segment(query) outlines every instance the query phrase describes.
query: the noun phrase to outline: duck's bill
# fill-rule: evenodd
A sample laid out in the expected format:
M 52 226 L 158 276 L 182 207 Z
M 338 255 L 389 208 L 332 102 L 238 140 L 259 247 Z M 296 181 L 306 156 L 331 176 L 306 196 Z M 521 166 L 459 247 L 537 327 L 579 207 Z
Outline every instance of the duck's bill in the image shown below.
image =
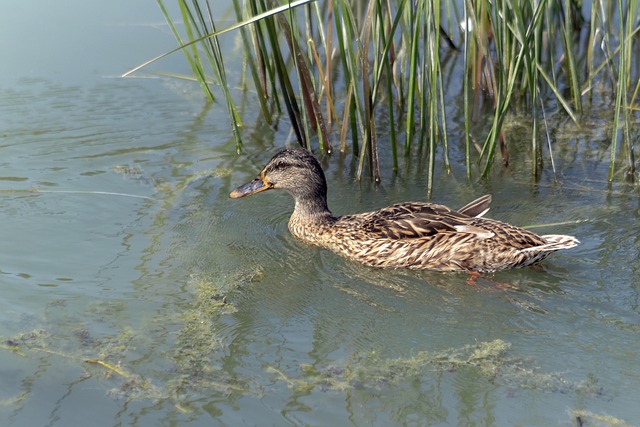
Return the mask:
M 265 184 L 259 176 L 253 180 L 237 188 L 229 194 L 231 198 L 239 198 L 265 191 L 271 188 L 271 186 Z

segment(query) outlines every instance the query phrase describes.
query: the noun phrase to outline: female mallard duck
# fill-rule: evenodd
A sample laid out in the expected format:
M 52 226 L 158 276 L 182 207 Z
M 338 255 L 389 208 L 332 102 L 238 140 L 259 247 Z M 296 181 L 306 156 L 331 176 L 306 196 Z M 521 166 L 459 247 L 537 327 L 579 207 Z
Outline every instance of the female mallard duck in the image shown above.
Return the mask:
M 292 234 L 304 242 L 329 249 L 345 257 L 373 267 L 422 269 L 442 271 L 458 271 L 487 272 L 531 265 L 540 262 L 556 250 L 571 248 L 579 243 L 575 237 L 562 235 L 538 235 L 519 227 L 481 217 L 489 208 L 492 196 L 486 195 L 456 211 L 443 205 L 415 202 L 401 203 L 372 212 L 334 217 L 328 208 L 326 199 L 327 191 L 325 176 L 317 160 L 305 149 L 285 149 L 274 156 L 255 179 L 231 192 L 230 198 L 239 198 L 271 189 L 282 189 L 293 196 L 296 204 L 288 225 Z

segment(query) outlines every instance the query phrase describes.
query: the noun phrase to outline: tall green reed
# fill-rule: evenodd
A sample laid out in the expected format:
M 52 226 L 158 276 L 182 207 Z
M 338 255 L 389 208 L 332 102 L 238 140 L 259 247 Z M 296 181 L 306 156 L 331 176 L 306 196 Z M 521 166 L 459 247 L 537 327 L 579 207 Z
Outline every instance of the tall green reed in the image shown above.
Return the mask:
M 229 90 L 223 58 L 217 38 L 207 37 L 207 35 L 216 32 L 215 22 L 212 16 L 211 9 L 209 2 L 203 2 L 204 9 L 197 0 L 188 1 L 184 0 L 177 0 L 188 41 L 201 40 L 200 45 L 192 44 L 183 48 L 183 52 L 195 76 L 207 98 L 213 102 L 214 96 L 209 86 L 210 82 L 207 76 L 206 60 L 218 81 L 223 92 L 231 123 L 231 127 L 238 152 L 242 145 L 240 128 L 242 125 L 242 121 Z M 184 44 L 174 21 L 169 14 L 162 0 L 156 0 L 166 19 L 174 36 L 180 45 Z M 198 49 L 202 48 L 202 55 Z
M 298 143 L 310 149 L 316 142 L 322 152 L 332 152 L 331 141 L 339 140 L 339 150 L 352 150 L 358 159 L 357 178 L 366 174 L 379 181 L 381 174 L 379 152 L 390 151 L 392 169 L 397 172 L 401 159 L 410 156 L 427 156 L 427 192 L 432 192 L 437 159 L 441 156 L 445 172 L 450 170 L 447 119 L 451 100 L 463 95 L 464 143 L 467 177 L 488 176 L 499 157 L 503 165 L 509 165 L 509 138 L 503 127 L 514 108 L 529 112 L 532 118 L 531 161 L 533 176 L 539 175 L 547 155 L 555 172 L 547 120 L 550 103 L 579 125 L 585 102 L 593 98 L 593 89 L 608 81 L 615 100 L 608 180 L 612 180 L 621 166 L 626 177 L 634 177 L 634 103 L 640 88 L 640 79 L 632 89 L 640 71 L 632 56 L 638 49 L 637 0 L 610 2 L 594 0 L 586 22 L 578 1 L 474 0 L 452 1 L 430 0 L 371 0 L 367 2 L 344 0 L 300 0 L 274 8 L 267 0 L 232 0 L 237 24 L 217 32 L 208 0 L 178 0 L 185 36 L 177 30 L 177 17 L 169 16 L 161 0 L 157 0 L 173 32 L 193 71 L 207 97 L 212 97 L 211 82 L 219 85 L 225 98 L 240 151 L 240 118 L 229 90 L 217 36 L 232 30 L 239 30 L 248 68 L 264 119 L 270 122 L 285 110 Z M 445 82 L 444 62 L 462 63 L 462 93 L 454 93 Z M 487 106 L 493 112 L 481 144 L 475 144 L 472 136 Z M 586 32 L 586 42 L 579 42 Z

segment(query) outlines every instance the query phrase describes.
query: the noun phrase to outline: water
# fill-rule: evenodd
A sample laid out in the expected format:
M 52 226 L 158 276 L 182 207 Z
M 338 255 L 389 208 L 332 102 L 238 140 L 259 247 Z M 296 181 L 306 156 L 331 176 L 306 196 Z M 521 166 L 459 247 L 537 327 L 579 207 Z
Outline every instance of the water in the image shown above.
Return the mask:
M 293 204 L 287 195 L 273 192 L 230 201 L 228 191 L 254 176 L 267 159 L 282 146 L 289 129 L 264 129 L 257 123 L 250 98 L 244 105 L 248 136 L 246 155 L 236 156 L 223 104 L 204 105 L 196 85 L 172 79 L 119 79 L 114 76 L 174 46 L 156 5 L 115 2 L 99 6 L 69 1 L 62 5 L 18 5 L 2 18 L 3 65 L 0 80 L 0 216 L 1 253 L 0 346 L 0 417 L 8 426 L 125 425 L 480 425 L 574 426 L 579 418 L 589 425 L 610 425 L 619 420 L 637 426 L 640 373 L 638 369 L 640 211 L 637 190 L 624 184 L 606 187 L 606 136 L 593 127 L 588 132 L 556 136 L 574 141 L 554 148 L 559 180 L 555 182 L 548 166 L 536 184 L 519 158 L 528 154 L 513 137 L 512 167 L 481 183 L 467 184 L 461 173 L 439 174 L 434 200 L 459 207 L 485 192 L 495 194 L 490 217 L 524 225 L 559 224 L 535 230 L 576 235 L 583 244 L 553 256 L 541 267 L 485 275 L 475 287 L 467 285 L 467 275 L 371 270 L 293 240 L 285 226 Z M 330 189 L 329 203 L 336 214 L 365 211 L 405 200 L 424 200 L 424 173 L 418 161 L 395 177 L 385 175 L 381 186 L 355 182 L 352 158 L 336 156 L 324 164 Z M 178 55 L 155 68 L 187 73 Z M 59 23 L 75 16 L 84 16 L 76 27 Z M 24 29 L 31 19 L 42 32 L 35 34 Z M 232 37 L 224 42 L 228 50 L 236 47 Z M 453 154 L 454 168 L 460 170 L 460 158 Z

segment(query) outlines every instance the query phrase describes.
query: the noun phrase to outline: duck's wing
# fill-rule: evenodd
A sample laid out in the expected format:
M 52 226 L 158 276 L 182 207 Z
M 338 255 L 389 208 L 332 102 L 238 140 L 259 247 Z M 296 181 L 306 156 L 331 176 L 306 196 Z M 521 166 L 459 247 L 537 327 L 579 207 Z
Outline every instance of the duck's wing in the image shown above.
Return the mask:
M 478 227 L 473 226 L 468 223 L 473 218 L 442 205 L 412 202 L 397 204 L 377 211 L 362 215 L 361 228 L 372 237 L 377 238 L 404 239 L 412 239 L 433 236 L 439 233 L 466 233 L 475 234 L 479 237 L 484 238 L 493 237 L 493 233 Z

